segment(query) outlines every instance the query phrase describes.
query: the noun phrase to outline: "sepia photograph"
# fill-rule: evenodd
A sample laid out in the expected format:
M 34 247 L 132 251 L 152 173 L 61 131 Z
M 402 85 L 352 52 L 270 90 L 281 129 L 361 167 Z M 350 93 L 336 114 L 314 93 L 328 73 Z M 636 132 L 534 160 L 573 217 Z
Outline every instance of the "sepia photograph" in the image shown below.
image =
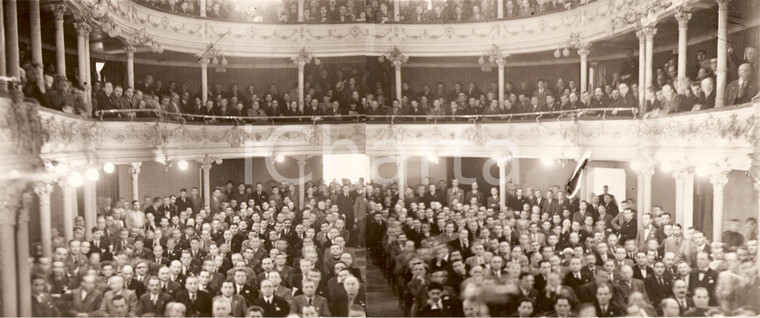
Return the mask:
M 760 0 L 0 0 L 0 317 L 760 317 L 760 235 Z

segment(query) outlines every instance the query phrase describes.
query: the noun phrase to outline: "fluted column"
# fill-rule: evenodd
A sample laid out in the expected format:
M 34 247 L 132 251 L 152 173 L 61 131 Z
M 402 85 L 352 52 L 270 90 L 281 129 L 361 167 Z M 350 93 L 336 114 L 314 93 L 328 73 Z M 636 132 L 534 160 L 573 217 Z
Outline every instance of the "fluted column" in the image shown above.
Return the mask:
M 90 84 L 88 78 L 87 61 L 85 52 L 88 47 L 86 44 L 86 36 L 91 30 L 91 26 L 85 22 L 81 21 L 74 24 L 77 34 L 77 50 L 79 81 L 79 85 L 82 87 L 89 86 Z
M 18 301 L 17 282 L 15 278 L 17 274 L 16 261 L 14 256 L 16 248 L 15 228 L 16 222 L 16 214 L 20 204 L 18 188 L 11 185 L 4 184 L 0 191 L 0 253 L 5 257 L 0 257 L 0 268 L 2 284 L 2 314 L 6 317 L 10 317 L 19 316 L 18 309 Z
M 84 203 L 84 218 L 86 231 L 88 239 L 90 239 L 92 235 L 90 229 L 96 225 L 97 218 L 96 183 L 85 178 L 83 185 Z
M 128 87 L 135 88 L 134 60 L 135 46 L 126 44 L 125 49 L 127 56 L 127 83 Z
M 724 189 L 728 182 L 728 176 L 731 170 L 725 165 L 713 171 L 710 176 L 710 181 L 713 187 L 713 211 L 712 215 L 713 233 L 713 242 L 722 242 L 724 206 Z
M 199 15 L 202 17 L 206 17 L 207 15 L 207 0 L 200 0 L 199 3 Z
M 682 79 L 686 78 L 687 58 L 687 45 L 688 23 L 692 16 L 693 15 L 689 12 L 690 8 L 682 6 L 679 10 L 675 17 L 678 22 L 679 27 L 678 48 L 678 78 Z
M 675 180 L 676 192 L 676 206 L 675 217 L 678 223 L 682 224 L 684 229 L 693 226 L 693 196 L 694 176 L 692 167 L 685 166 L 675 167 L 672 173 Z
M 505 159 L 497 160 L 497 165 L 499 169 L 499 201 L 500 211 L 505 211 L 506 207 L 506 180 L 507 174 L 506 172 L 507 162 Z
M 305 205 L 305 186 L 306 182 L 305 177 L 305 168 L 307 160 L 312 157 L 310 156 L 304 155 L 300 155 L 294 157 L 297 161 L 299 172 L 299 180 L 298 184 L 299 194 L 299 208 L 302 209 Z
M 392 0 L 393 2 L 393 12 L 394 18 L 393 16 L 393 21 L 397 22 L 400 21 L 400 0 Z
M 730 0 L 715 0 L 719 3 L 718 18 L 717 49 L 717 58 L 716 83 L 715 91 L 716 93 L 716 99 L 715 106 L 716 108 L 725 106 L 726 89 L 727 81 L 727 61 L 728 57 L 727 50 L 727 38 L 728 34 L 727 30 L 728 18 L 728 8 Z
M 44 65 L 42 55 L 41 22 L 40 15 L 40 0 L 27 0 L 29 5 L 29 19 L 31 30 L 31 58 L 32 64 L 37 66 L 33 68 L 36 73 L 37 85 L 43 93 L 45 90 L 43 71 Z
M 297 8 L 298 12 L 298 17 L 297 15 L 298 22 L 304 22 L 304 16 L 305 0 L 298 0 Z
M 396 99 L 401 100 L 402 100 L 402 92 L 401 71 L 401 61 L 395 61 L 393 62 L 395 74 L 395 85 Z
M 91 96 L 92 89 L 93 85 L 91 85 L 93 78 L 91 67 L 91 51 L 90 32 L 85 33 L 85 52 L 84 50 L 85 58 L 86 75 L 87 75 L 86 82 L 91 83 L 86 86 L 87 96 Z
M 503 58 L 496 58 L 495 61 L 498 67 L 498 95 L 499 107 L 503 106 L 505 98 L 505 68 L 506 60 Z
M 53 185 L 48 182 L 40 182 L 35 186 L 34 190 L 38 197 L 39 202 L 40 224 L 41 237 L 42 253 L 43 257 L 52 257 L 52 235 L 51 231 L 52 227 L 51 206 L 50 197 L 53 190 Z
M 206 103 L 208 98 L 208 66 L 210 59 L 207 57 L 203 57 L 200 59 L 201 69 L 201 90 L 203 105 L 205 106 Z
M 404 194 L 406 186 L 406 167 L 407 165 L 406 160 L 406 156 L 400 155 L 395 158 L 396 159 L 397 175 L 398 179 L 399 197 L 400 199 L 404 199 Z
M 216 159 L 215 157 L 207 155 L 197 160 L 200 164 L 202 172 L 203 186 L 204 202 L 204 206 L 209 206 L 210 204 L 211 193 L 210 180 L 210 170 L 215 162 L 218 164 L 222 164 L 222 159 Z
M 587 60 L 590 53 L 590 45 L 584 44 L 578 49 L 578 53 L 580 57 L 580 92 L 588 91 L 588 64 Z
M 64 18 L 66 10 L 66 5 L 62 3 L 58 3 L 56 4 L 52 4 L 50 7 L 53 12 L 55 16 L 55 20 L 56 40 L 55 39 L 56 47 L 56 71 L 57 75 L 61 76 L 66 77 L 65 47 L 64 28 Z
M 5 7 L 4 10 L 6 26 L 5 25 L 6 39 L 5 46 L 7 53 L 6 52 L 7 64 L 7 73 L 9 77 L 13 77 L 20 80 L 19 42 L 18 32 L 17 1 L 18 0 L 3 0 L 2 2 Z
M 504 0 L 498 0 L 496 1 L 497 9 L 497 18 L 499 19 L 503 19 L 504 17 Z
M 64 236 L 67 241 L 73 239 L 74 218 L 76 215 L 73 202 L 76 198 L 76 189 L 68 183 L 68 181 L 64 178 L 58 182 L 59 185 L 62 191 L 62 200 Z
M 5 52 L 6 48 L 5 37 L 5 24 L 4 11 L 2 2 L 0 2 L 0 77 L 7 76 L 6 63 L 6 56 Z M 7 90 L 7 86 L 4 80 L 0 79 L 0 92 L 4 92 Z
M 646 87 L 650 87 L 654 85 L 653 80 L 654 80 L 653 63 L 653 40 L 657 30 L 654 25 L 650 25 L 643 28 L 641 28 L 646 40 L 645 47 L 646 54 L 645 61 L 646 66 L 645 71 L 645 81 Z
M 17 292 L 21 296 L 19 300 L 19 316 L 26 317 L 32 316 L 31 289 L 31 281 L 30 276 L 31 269 L 29 235 L 29 210 L 34 201 L 31 193 L 26 192 L 22 196 L 22 205 L 18 212 L 16 235 L 16 242 L 17 280 L 18 287 Z
M 128 170 L 130 174 L 131 178 L 132 186 L 132 200 L 139 200 L 139 176 L 141 169 L 141 162 L 131 162 Z
M 639 40 L 639 73 L 638 77 L 639 97 L 640 112 L 644 113 L 646 109 L 645 100 L 645 93 L 648 86 L 646 80 L 646 38 L 642 29 L 640 29 L 635 33 Z

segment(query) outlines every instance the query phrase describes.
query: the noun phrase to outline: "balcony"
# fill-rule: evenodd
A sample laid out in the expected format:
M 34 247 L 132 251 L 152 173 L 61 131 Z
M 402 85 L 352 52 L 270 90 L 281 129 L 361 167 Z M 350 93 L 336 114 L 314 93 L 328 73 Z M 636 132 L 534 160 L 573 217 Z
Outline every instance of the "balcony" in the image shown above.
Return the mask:
M 218 21 L 192 16 L 184 16 L 157 10 L 129 0 L 108 0 L 107 29 L 115 37 L 130 39 L 138 35 L 143 38 L 149 38 L 166 50 L 201 55 L 212 42 L 218 50 L 229 56 L 252 57 L 292 57 L 305 46 L 316 56 L 381 55 L 398 45 L 407 56 L 479 56 L 496 44 L 503 48 L 505 54 L 515 54 L 554 50 L 566 44 L 572 32 L 585 42 L 594 42 L 633 30 L 633 24 L 612 22 L 624 16 L 652 10 L 659 17 L 672 14 L 683 0 L 672 0 L 667 7 L 653 5 L 660 1 L 628 0 L 597 1 L 574 9 L 528 18 L 483 22 L 443 24 L 381 24 L 359 23 L 331 24 L 272 24 L 241 22 Z M 68 2 L 74 11 L 91 10 L 93 0 L 77 0 Z

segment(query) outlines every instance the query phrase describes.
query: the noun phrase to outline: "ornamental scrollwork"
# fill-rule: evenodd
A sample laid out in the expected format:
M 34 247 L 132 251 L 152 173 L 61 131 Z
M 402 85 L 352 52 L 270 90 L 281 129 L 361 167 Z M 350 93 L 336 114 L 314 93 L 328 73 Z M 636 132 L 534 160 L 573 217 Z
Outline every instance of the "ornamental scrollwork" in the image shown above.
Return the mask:
M 6 108 L 4 123 L 4 129 L 5 133 L 15 145 L 15 151 L 19 154 L 39 154 L 46 143 L 50 141 L 50 133 L 45 127 L 39 113 L 39 105 L 33 103 L 21 102 L 17 102 L 10 107 Z

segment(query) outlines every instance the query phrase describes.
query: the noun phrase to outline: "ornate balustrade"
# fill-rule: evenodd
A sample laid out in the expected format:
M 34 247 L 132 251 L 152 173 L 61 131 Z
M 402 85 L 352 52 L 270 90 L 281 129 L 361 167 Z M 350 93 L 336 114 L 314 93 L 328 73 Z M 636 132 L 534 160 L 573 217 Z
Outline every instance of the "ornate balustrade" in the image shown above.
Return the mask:
M 316 56 L 381 55 L 399 45 L 407 56 L 478 56 L 496 44 L 504 48 L 506 54 L 516 54 L 552 50 L 565 45 L 572 34 L 588 43 L 629 31 L 635 26 L 626 17 L 634 16 L 649 11 L 659 16 L 671 15 L 683 0 L 673 0 L 661 5 L 662 0 L 616 0 L 598 1 L 570 10 L 524 19 L 452 24 L 378 24 L 360 23 L 338 24 L 270 24 L 216 21 L 162 12 L 127 0 L 105 0 L 109 7 L 106 21 L 111 34 L 129 39 L 136 37 L 149 38 L 163 49 L 188 53 L 201 54 L 207 49 L 209 44 L 221 38 L 214 47 L 227 56 L 270 57 L 291 57 L 305 46 Z M 74 11 L 91 10 L 94 0 L 75 0 L 68 2 Z
M 210 125 L 195 122 L 135 121 L 105 121 L 79 118 L 26 103 L 11 105 L 8 99 L 0 99 L 0 147 L 0 161 L 12 165 L 26 162 L 30 154 L 41 153 L 42 159 L 77 162 L 109 161 L 117 163 L 199 157 L 209 153 L 221 158 L 283 154 L 364 153 L 373 156 L 404 154 L 411 156 L 451 156 L 490 157 L 508 154 L 515 157 L 571 159 L 590 149 L 595 160 L 628 161 L 648 155 L 657 160 L 687 160 L 693 163 L 726 161 L 732 169 L 749 170 L 755 145 L 760 147 L 760 116 L 760 103 L 737 106 L 696 113 L 684 113 L 658 119 L 633 119 L 629 116 L 606 117 L 582 117 L 514 122 L 427 122 L 374 123 L 336 122 L 275 125 L 271 124 L 257 125 L 232 124 Z

